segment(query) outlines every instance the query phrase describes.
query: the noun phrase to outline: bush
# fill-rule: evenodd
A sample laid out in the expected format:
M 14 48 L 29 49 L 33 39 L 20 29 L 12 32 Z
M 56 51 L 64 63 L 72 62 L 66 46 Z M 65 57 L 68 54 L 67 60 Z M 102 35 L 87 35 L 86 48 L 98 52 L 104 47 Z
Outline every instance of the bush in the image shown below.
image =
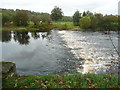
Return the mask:
M 80 23 L 81 28 L 84 29 L 88 29 L 86 30 L 90 29 L 91 21 L 91 19 L 89 17 L 85 16 L 86 17 L 82 17 Z
M 27 26 L 28 24 L 29 19 L 28 12 L 24 10 L 19 10 L 19 12 L 18 10 L 13 18 L 13 21 L 16 26 Z

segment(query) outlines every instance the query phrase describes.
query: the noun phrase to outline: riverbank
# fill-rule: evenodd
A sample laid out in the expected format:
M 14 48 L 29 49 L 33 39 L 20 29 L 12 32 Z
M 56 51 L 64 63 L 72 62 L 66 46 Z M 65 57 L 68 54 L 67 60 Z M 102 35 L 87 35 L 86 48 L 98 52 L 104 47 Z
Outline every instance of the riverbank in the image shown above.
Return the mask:
M 37 28 L 33 28 L 25 27 L 17 27 L 11 26 L 13 27 L 2 27 L 2 30 L 5 31 L 29 31 L 27 30 L 32 31 L 39 30 Z
M 51 24 L 47 24 L 45 23 L 36 25 L 30 24 L 26 27 L 18 27 L 13 25 L 9 26 L 4 26 L 3 25 L 2 30 L 6 31 L 7 30 L 12 31 L 10 30 L 15 31 L 37 31 L 35 30 L 39 31 L 43 30 L 41 31 L 53 30 L 51 29 L 58 30 L 80 30 L 80 27 L 79 26 L 75 26 L 71 23 L 73 22 L 52 22 Z
M 56 75 L 26 75 L 22 76 L 16 75 L 14 76 L 3 80 L 3 88 L 120 88 L 120 86 L 118 84 L 118 77 L 114 75 L 110 74 L 109 75 L 105 74 L 80 74 L 76 73 L 74 74 L 65 74 L 54 76 Z
M 2 88 L 120 88 L 119 84 L 118 83 L 118 78 L 120 78 L 115 75 L 113 74 L 94 74 L 90 73 L 86 74 L 77 73 L 67 74 L 54 75 L 50 74 L 44 75 L 20 75 L 16 74 L 16 67 L 15 63 L 9 62 L 2 62 L 2 69 L 3 67 L 2 74 L 3 75 L 2 82 Z

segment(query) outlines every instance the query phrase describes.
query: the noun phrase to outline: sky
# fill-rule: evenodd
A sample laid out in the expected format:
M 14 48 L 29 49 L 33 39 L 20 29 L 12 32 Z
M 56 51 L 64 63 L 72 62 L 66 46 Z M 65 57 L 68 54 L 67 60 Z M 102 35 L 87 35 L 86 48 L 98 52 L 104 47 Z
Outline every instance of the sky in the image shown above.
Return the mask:
M 51 13 L 51 10 L 55 7 L 53 6 L 57 6 L 61 8 L 65 16 L 73 16 L 73 15 L 77 9 L 81 14 L 83 11 L 87 11 L 88 10 L 94 13 L 101 13 L 105 15 L 107 14 L 107 15 L 111 14 L 116 15 L 118 14 L 118 4 L 119 0 L 3 0 L 1 1 L 0 2 L 0 8 L 12 9 L 16 10 L 14 9 L 22 9 L 29 10 L 37 12 L 44 12 Z

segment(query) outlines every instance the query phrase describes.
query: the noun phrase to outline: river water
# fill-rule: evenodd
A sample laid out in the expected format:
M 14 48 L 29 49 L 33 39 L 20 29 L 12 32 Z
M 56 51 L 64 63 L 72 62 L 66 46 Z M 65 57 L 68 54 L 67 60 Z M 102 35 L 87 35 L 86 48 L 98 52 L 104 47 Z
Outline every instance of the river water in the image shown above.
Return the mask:
M 117 70 L 118 64 L 118 56 L 109 38 L 108 34 L 104 34 L 103 32 L 92 32 L 72 31 L 61 31 L 53 30 L 49 32 L 41 32 L 13 31 L 3 31 L 2 34 L 2 39 L 0 39 L 0 40 L 2 44 L 2 61 L 8 61 L 15 62 L 16 64 L 17 69 L 17 73 L 21 75 L 31 75 L 52 74 L 74 73 L 76 73 L 76 72 L 85 74 L 86 73 L 117 73 L 118 69 Z M 111 32 L 111 37 L 116 47 L 117 49 L 118 47 L 118 37 L 117 32 Z

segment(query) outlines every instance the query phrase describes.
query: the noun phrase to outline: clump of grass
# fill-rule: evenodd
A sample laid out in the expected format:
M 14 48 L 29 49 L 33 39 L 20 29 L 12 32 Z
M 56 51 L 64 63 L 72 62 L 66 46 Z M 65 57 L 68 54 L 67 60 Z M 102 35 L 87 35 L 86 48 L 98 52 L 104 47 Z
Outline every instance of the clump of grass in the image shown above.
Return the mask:
M 34 75 L 20 76 L 16 76 L 3 80 L 3 88 L 120 88 L 120 86 L 118 84 L 118 77 L 114 75 L 100 74 L 80 74 L 76 73 L 78 74 L 72 74 L 56 75 L 58 76 L 52 75 Z

